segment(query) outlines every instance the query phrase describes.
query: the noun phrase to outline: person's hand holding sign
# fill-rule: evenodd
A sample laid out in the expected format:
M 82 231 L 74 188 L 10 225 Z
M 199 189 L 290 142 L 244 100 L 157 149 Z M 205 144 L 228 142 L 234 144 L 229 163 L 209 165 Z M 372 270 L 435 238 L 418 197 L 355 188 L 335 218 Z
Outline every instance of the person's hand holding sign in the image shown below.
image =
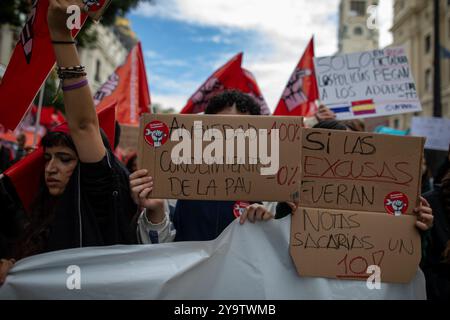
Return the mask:
M 324 105 L 320 105 L 318 109 L 318 111 L 315 115 L 315 116 L 319 122 L 322 121 L 329 120 L 333 120 L 336 118 L 336 114 L 327 107 Z
M 147 197 L 152 193 L 153 187 L 153 178 L 148 175 L 148 171 L 145 169 L 137 170 L 137 171 L 130 175 L 130 183 L 131 195 L 135 203 L 142 208 L 147 209 L 147 219 L 155 224 L 161 223 L 164 219 L 165 216 L 164 211 L 164 200 L 158 199 L 151 199 Z
M 1 259 L 0 262 L 0 286 L 3 284 L 6 279 L 8 273 L 10 269 L 14 266 L 15 262 L 15 260 L 13 259 L 8 260 L 4 259 Z
M 252 223 L 254 223 L 257 221 L 267 221 L 273 218 L 273 214 L 262 205 L 257 203 L 254 203 L 247 207 L 243 213 L 240 217 L 240 224 L 244 224 L 246 220 L 248 220 Z
M 417 217 L 416 226 L 419 230 L 426 231 L 432 228 L 434 218 L 432 213 L 432 209 L 430 205 L 426 199 L 422 197 L 420 197 L 420 203 L 419 207 L 415 208 L 414 211 Z

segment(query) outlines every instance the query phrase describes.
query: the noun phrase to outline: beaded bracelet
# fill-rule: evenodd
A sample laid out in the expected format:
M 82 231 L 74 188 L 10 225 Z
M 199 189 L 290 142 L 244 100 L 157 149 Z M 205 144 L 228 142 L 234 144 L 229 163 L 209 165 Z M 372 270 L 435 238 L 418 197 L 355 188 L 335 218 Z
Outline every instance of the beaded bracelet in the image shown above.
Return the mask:
M 81 77 L 86 76 L 85 67 L 80 65 L 81 66 L 65 67 L 58 67 L 57 70 L 58 76 L 61 80 L 66 79 L 78 78 Z

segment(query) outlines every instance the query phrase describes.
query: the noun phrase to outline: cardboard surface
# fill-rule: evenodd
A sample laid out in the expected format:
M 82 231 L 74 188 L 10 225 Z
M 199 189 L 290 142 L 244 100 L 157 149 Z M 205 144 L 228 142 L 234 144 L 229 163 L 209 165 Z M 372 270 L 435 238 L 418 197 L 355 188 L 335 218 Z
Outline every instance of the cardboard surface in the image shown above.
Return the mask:
M 406 54 L 405 50 L 400 47 L 378 50 L 315 58 L 315 68 L 318 87 L 321 102 L 335 112 L 339 120 L 359 118 L 366 118 L 392 115 L 411 112 L 420 112 L 422 108 L 417 95 L 416 87 Z
M 300 276 L 317 276 L 347 280 L 357 280 L 366 281 L 371 274 L 366 273 L 368 266 L 375 265 L 380 268 L 380 282 L 409 283 L 416 273 L 421 255 L 421 238 L 415 227 L 415 217 L 407 215 L 397 217 L 389 215 L 381 215 L 377 213 L 336 210 L 304 208 L 300 208 L 292 218 L 290 252 Z
M 181 115 L 145 114 L 141 119 L 138 155 L 138 166 L 149 170 L 154 179 L 154 188 L 151 197 L 158 198 L 263 201 L 292 201 L 298 199 L 300 171 L 301 131 L 302 117 L 237 116 Z M 262 171 L 271 166 L 268 162 L 262 165 L 260 155 L 262 150 L 272 157 L 272 136 L 277 131 L 270 131 L 265 148 L 260 148 L 261 138 L 256 136 L 245 139 L 245 156 L 241 157 L 238 152 L 236 139 L 234 139 L 234 158 L 231 157 L 231 148 L 227 148 L 228 141 L 222 140 L 217 136 L 214 142 L 223 147 L 223 154 L 221 158 L 225 164 L 206 164 L 204 158 L 196 159 L 199 155 L 205 154 L 212 142 L 207 141 L 197 144 L 191 141 L 191 155 L 185 155 L 182 151 L 175 153 L 179 156 L 172 159 L 173 148 L 180 145 L 182 138 L 178 141 L 172 141 L 173 135 L 180 128 L 185 128 L 191 137 L 196 136 L 198 132 L 201 138 L 207 129 L 217 129 L 219 135 L 225 137 L 226 129 L 236 129 L 240 128 L 245 131 L 252 128 L 260 132 L 260 129 L 278 130 L 279 152 L 279 163 L 274 174 L 262 175 Z M 251 158 L 256 164 L 250 163 L 250 143 L 257 146 L 257 156 Z M 176 164 L 184 157 L 190 158 L 191 164 Z M 194 129 L 194 121 L 201 121 L 203 128 Z M 235 164 L 226 164 L 227 160 Z M 199 160 L 201 164 L 194 164 Z M 244 163 L 239 165 L 238 160 Z
M 139 126 L 126 125 L 120 124 L 121 130 L 121 134 L 119 146 L 124 150 L 129 149 L 136 151 L 137 151 L 138 147 L 139 135 Z
M 424 139 L 417 137 L 401 137 L 368 133 L 363 133 L 314 129 L 303 129 L 302 162 L 302 184 L 300 192 L 300 205 L 308 207 L 350 210 L 396 214 L 411 214 L 417 203 L 420 187 L 420 181 Z

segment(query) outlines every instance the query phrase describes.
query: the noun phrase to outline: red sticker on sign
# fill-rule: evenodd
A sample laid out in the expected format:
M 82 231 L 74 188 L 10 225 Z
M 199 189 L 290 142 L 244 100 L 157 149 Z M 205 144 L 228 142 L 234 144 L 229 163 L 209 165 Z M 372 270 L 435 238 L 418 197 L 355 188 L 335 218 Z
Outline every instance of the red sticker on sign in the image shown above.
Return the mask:
M 392 215 L 399 216 L 405 213 L 408 207 L 408 199 L 406 195 L 401 192 L 392 192 L 385 197 L 384 204 L 385 208 L 388 213 Z
M 233 213 L 236 218 L 239 218 L 244 212 L 244 211 L 250 204 L 249 202 L 237 201 L 236 201 L 233 206 Z
M 169 129 L 165 123 L 158 121 L 152 121 L 145 126 L 144 131 L 144 138 L 147 143 L 152 146 L 156 148 L 161 146 L 166 143 L 169 137 Z

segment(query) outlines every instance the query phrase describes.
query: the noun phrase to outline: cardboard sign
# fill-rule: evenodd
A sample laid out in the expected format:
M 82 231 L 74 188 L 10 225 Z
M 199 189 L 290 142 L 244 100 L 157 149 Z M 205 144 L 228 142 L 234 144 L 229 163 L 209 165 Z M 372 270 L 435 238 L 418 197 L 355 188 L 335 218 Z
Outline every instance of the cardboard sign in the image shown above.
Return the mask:
M 260 201 L 297 201 L 300 181 L 300 162 L 302 117 L 296 117 L 184 115 L 145 114 L 141 119 L 139 139 L 138 166 L 149 171 L 154 180 L 154 186 L 151 196 L 155 198 Z
M 367 270 L 369 266 L 377 266 L 381 272 L 381 282 L 409 282 L 416 273 L 421 253 L 420 235 L 415 227 L 416 216 L 412 215 L 419 196 L 424 139 L 415 137 L 403 137 L 366 133 L 313 129 L 302 129 L 302 165 L 300 197 L 301 208 L 292 216 L 290 253 L 300 275 L 359 280 L 366 280 L 370 275 Z
M 138 148 L 139 132 L 140 131 L 138 126 L 126 125 L 120 124 L 121 129 L 121 133 L 119 146 L 124 150 L 130 149 L 131 150 L 137 151 Z
M 404 48 L 386 48 L 388 49 L 315 58 L 315 70 L 321 102 L 335 112 L 338 120 L 375 117 L 423 111 L 416 91 L 416 87 Z
M 421 165 L 423 150 L 424 139 L 417 137 L 404 137 L 375 134 L 315 129 L 303 129 L 302 140 L 302 168 L 300 196 L 300 205 L 307 207 L 350 210 L 386 213 L 396 215 L 411 214 L 417 203 L 420 187 Z
M 450 119 L 446 118 L 426 117 L 413 117 L 411 125 L 411 135 L 416 136 L 421 136 L 426 138 L 425 148 L 434 150 L 447 151 L 449 150 L 450 140 Z
M 421 241 L 419 233 L 415 227 L 415 217 L 407 215 L 397 217 L 375 213 L 322 209 L 300 208 L 292 219 L 290 252 L 299 274 L 303 276 L 318 276 L 348 280 L 357 280 L 366 281 L 371 276 L 376 276 L 376 270 L 366 273 L 370 265 L 379 267 L 379 278 L 381 282 L 388 282 L 409 283 L 416 273 L 421 255 Z

